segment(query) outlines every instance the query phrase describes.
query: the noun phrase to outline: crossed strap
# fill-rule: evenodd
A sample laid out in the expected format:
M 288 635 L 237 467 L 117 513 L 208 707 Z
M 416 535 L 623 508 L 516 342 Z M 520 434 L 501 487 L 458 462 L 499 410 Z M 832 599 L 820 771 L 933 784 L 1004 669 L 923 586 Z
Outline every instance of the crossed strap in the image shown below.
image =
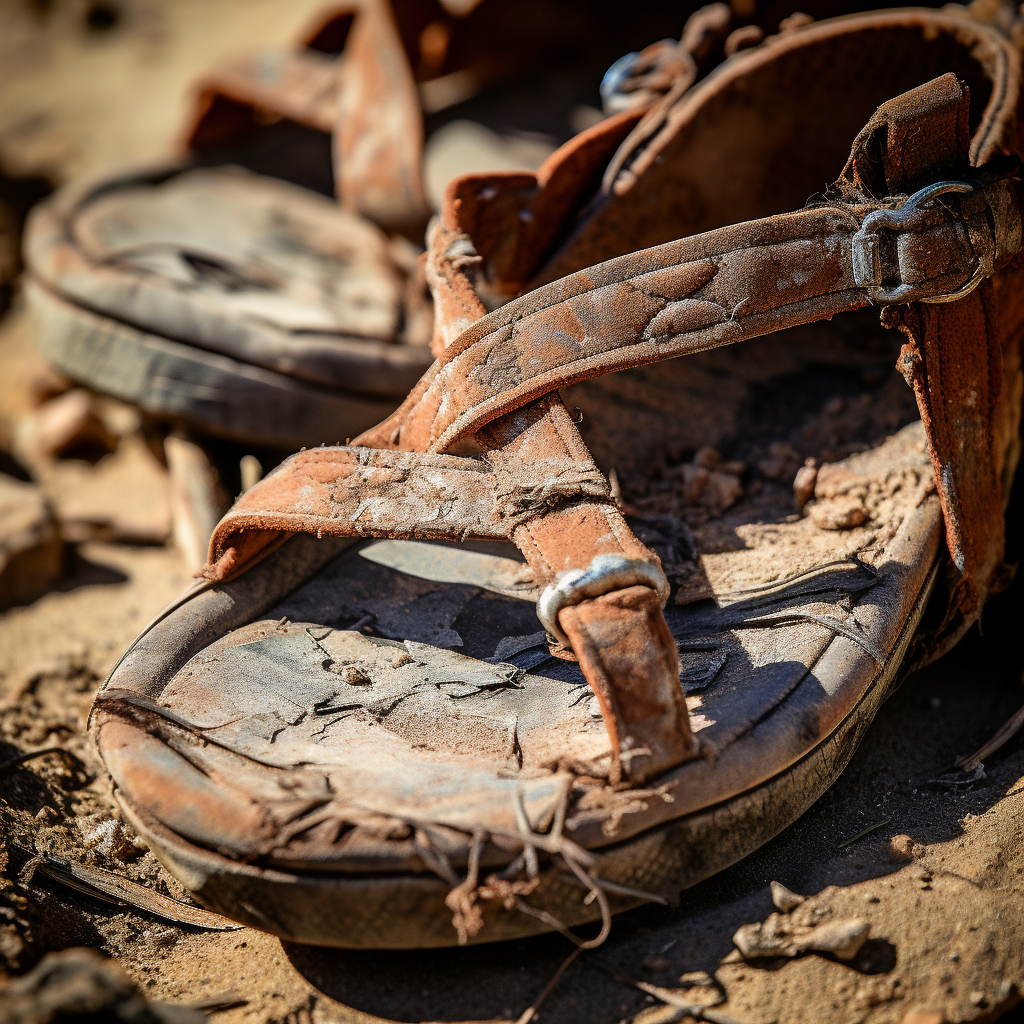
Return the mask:
M 621 369 L 718 347 L 878 303 L 916 303 L 909 309 L 943 309 L 927 303 L 952 297 L 961 308 L 977 286 L 1021 249 L 1020 202 L 1011 176 L 983 168 L 964 182 L 904 199 L 865 199 L 864 181 L 847 181 L 852 199 L 722 228 L 612 260 L 536 289 L 487 314 L 465 276 L 474 258 L 469 240 L 444 221 L 432 233 L 430 274 L 443 314 L 469 325 L 456 336 L 396 413 L 348 446 L 325 447 L 293 456 L 240 498 L 215 531 L 204 576 L 215 581 L 239 573 L 295 531 L 351 537 L 511 539 L 519 546 L 544 593 L 538 611 L 566 655 L 576 657 L 600 704 L 612 747 L 609 781 L 636 783 L 696 755 L 678 675 L 677 651 L 661 610 L 669 591 L 657 557 L 633 536 L 556 391 L 564 385 Z M 941 408 L 926 423 L 948 496 L 972 469 L 962 466 L 934 425 L 949 418 Z M 924 108 L 964 117 L 966 95 L 952 76 L 930 97 Z M 974 522 L 946 500 L 947 530 L 974 545 Z M 471 437 L 484 453 L 477 459 L 447 454 L 458 441 Z M 936 386 L 919 367 L 919 394 L 931 403 Z

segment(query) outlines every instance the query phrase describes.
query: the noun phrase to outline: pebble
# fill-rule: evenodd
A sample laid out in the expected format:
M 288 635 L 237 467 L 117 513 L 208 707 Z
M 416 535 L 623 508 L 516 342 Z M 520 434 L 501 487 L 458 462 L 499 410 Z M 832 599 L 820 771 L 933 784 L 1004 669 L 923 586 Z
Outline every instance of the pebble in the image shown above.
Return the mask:
M 907 835 L 902 834 L 893 837 L 890 842 L 890 847 L 894 855 L 899 859 L 919 859 L 925 856 L 927 849 L 924 845 L 917 842 Z
M 793 481 L 794 501 L 794 507 L 797 512 L 802 512 L 808 501 L 813 497 L 818 473 L 817 467 L 813 459 L 808 459 L 805 463 L 797 472 Z
M 842 497 L 816 504 L 811 509 L 810 514 L 813 521 L 820 529 L 836 531 L 854 528 L 864 523 L 868 517 L 867 511 L 859 499 L 852 497 Z
M 777 881 L 772 881 L 770 885 L 772 900 L 777 909 L 785 913 L 794 909 L 805 901 L 804 897 L 793 892 Z
M 859 918 L 833 920 L 813 927 L 794 926 L 782 915 L 772 914 L 766 922 L 744 925 L 733 935 L 733 942 L 746 959 L 781 956 L 792 957 L 808 952 L 830 952 L 842 960 L 852 960 L 857 954 L 870 934 L 870 922 Z

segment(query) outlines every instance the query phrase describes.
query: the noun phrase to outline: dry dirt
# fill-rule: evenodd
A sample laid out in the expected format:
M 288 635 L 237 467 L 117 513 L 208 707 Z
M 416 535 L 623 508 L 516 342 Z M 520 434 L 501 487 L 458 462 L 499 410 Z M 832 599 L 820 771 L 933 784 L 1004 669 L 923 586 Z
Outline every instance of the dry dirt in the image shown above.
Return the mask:
M 672 1000 L 686 999 L 680 976 L 700 970 L 712 974 L 726 997 L 706 1018 L 751 1023 L 1005 1020 L 1024 991 L 1024 743 L 1019 736 L 991 759 L 972 785 L 950 785 L 942 774 L 957 758 L 981 745 L 1024 701 L 1019 624 L 1024 607 L 1024 582 L 990 602 L 984 621 L 951 655 L 907 681 L 885 708 L 843 777 L 804 818 L 749 859 L 685 894 L 681 907 L 639 909 L 619 919 L 607 944 L 572 963 L 537 1015 L 542 1022 L 649 1023 L 690 1019 Z M 185 1005 L 230 993 L 237 1004 L 212 1014 L 217 1023 L 516 1020 L 543 990 L 572 947 L 559 936 L 502 946 L 417 953 L 368 953 L 293 946 L 253 930 L 211 931 L 181 925 L 84 895 L 31 870 L 33 854 L 104 867 L 179 900 L 186 895 L 118 818 L 102 767 L 84 732 L 92 694 L 137 631 L 188 582 L 182 559 L 170 545 L 84 541 L 69 547 L 66 572 L 55 588 L 32 603 L 0 613 L 0 764 L 27 751 L 60 745 L 76 760 L 49 755 L 0 773 L 0 980 L 24 972 L 46 951 L 89 945 L 120 961 L 150 999 Z M 54 182 L 112 165 L 161 159 L 180 125 L 186 82 L 226 49 L 275 41 L 293 34 L 320 1 L 140 0 L 122 4 L 0 0 L 0 166 L 8 175 L 43 176 Z M 731 943 L 739 925 L 766 920 L 773 910 L 768 885 L 774 879 L 811 898 L 799 911 L 815 922 L 854 917 L 870 922 L 870 939 L 853 961 L 818 954 L 744 962 Z M 97 473 L 111 473 L 119 509 L 158 508 L 166 496 L 153 481 L 153 468 L 130 417 L 116 452 L 94 465 L 72 459 L 39 474 L 55 496 Z M 0 327 L 0 448 L 11 448 L 39 369 L 17 299 Z

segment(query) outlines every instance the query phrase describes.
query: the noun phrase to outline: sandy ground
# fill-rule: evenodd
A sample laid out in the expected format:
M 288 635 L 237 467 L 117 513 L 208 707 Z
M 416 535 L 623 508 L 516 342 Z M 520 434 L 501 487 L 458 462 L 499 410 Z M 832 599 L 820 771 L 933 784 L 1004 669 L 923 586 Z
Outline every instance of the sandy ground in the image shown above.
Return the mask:
M 996 1020 L 1015 1005 L 1024 989 L 1024 746 L 1019 737 L 985 763 L 984 776 L 968 787 L 936 781 L 955 759 L 982 744 L 1024 701 L 1019 625 L 1024 606 L 1024 582 L 991 602 L 983 626 L 941 662 L 908 679 L 884 709 L 843 777 L 804 818 L 749 859 L 685 894 L 680 908 L 644 908 L 618 919 L 608 943 L 574 961 L 539 1011 L 541 1022 L 649 1023 L 691 1019 L 674 1006 L 688 972 L 710 972 L 726 1000 L 713 1011 L 742 1024 Z M 361 953 L 293 946 L 249 929 L 209 932 L 87 897 L 24 867 L 34 853 L 104 867 L 167 895 L 183 898 L 184 892 L 119 820 L 102 767 L 84 732 L 92 694 L 140 627 L 187 584 L 187 572 L 174 547 L 90 541 L 69 547 L 67 571 L 50 593 L 0 614 L 0 763 L 22 752 L 60 745 L 78 757 L 77 765 L 49 756 L 0 774 L 0 978 L 25 971 L 46 951 L 89 945 L 120 961 L 149 998 L 184 1005 L 230 994 L 237 1004 L 214 1014 L 217 1022 L 515 1021 L 542 991 L 572 947 L 560 936 L 501 946 L 419 953 Z M 54 182 L 114 165 L 163 158 L 180 124 L 188 80 L 227 48 L 266 43 L 293 34 L 320 1 L 137 0 L 119 5 L 108 27 L 96 3 L 0 1 L 0 165 L 10 175 L 44 175 Z M 870 941 L 850 963 L 818 955 L 744 962 L 732 945 L 735 929 L 773 913 L 768 884 L 774 879 L 811 898 L 798 912 L 818 921 L 860 917 L 871 923 Z M 11 446 L 39 366 L 18 301 L 0 324 L 0 447 Z M 155 508 L 166 498 L 129 423 L 118 449 L 95 466 L 71 462 L 43 481 L 52 493 L 119 463 L 118 503 Z

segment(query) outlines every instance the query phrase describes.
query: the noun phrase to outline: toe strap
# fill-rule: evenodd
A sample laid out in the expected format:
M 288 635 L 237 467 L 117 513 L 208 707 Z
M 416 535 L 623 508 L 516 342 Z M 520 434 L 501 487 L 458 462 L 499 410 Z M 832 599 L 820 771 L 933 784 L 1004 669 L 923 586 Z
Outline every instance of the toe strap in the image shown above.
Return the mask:
M 558 619 L 598 700 L 613 749 L 611 782 L 637 782 L 675 766 L 695 755 L 697 747 L 690 730 L 684 696 L 680 685 L 677 649 L 662 612 L 662 598 L 649 585 L 622 588 L 562 609 Z

